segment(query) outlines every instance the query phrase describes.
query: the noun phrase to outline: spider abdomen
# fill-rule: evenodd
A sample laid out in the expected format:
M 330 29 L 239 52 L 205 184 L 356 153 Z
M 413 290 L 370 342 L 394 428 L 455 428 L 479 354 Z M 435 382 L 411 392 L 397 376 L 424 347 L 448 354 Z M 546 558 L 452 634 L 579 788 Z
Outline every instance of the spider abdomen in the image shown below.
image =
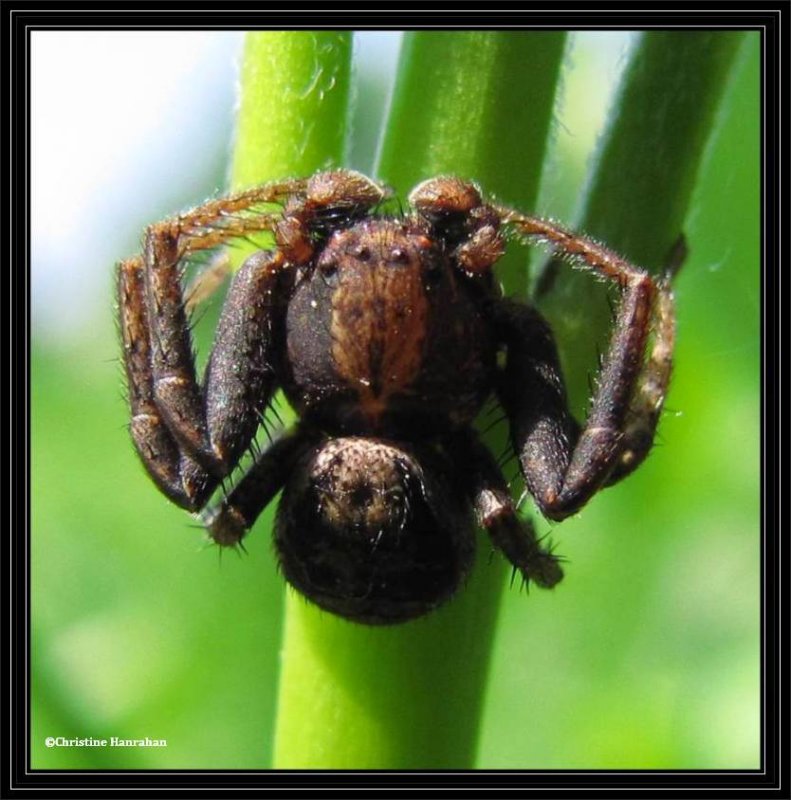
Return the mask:
M 448 503 L 453 490 L 433 467 L 443 456 L 425 447 L 411 447 L 373 438 L 349 437 L 325 440 L 303 459 L 284 491 L 277 519 L 275 545 L 285 577 L 295 588 L 323 608 L 345 617 L 371 624 L 398 623 L 425 613 L 451 597 L 470 570 L 474 555 L 473 524 L 467 504 Z

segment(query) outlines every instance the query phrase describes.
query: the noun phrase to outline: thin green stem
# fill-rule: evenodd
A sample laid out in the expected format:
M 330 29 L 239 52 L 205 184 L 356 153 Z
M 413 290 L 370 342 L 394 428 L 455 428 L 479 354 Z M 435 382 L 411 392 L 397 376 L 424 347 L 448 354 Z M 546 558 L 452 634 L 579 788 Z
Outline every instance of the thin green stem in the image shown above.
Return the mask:
M 576 226 L 654 273 L 662 269 L 681 233 L 705 147 L 713 132 L 718 107 L 735 56 L 745 35 L 741 32 L 646 32 L 637 43 L 610 115 L 610 124 L 601 143 Z M 540 303 L 557 333 L 567 375 L 570 395 L 577 409 L 584 407 L 589 392 L 588 375 L 594 373 L 600 346 L 612 321 L 605 286 L 594 284 L 589 277 L 555 262 L 558 277 Z
M 242 188 L 285 177 L 309 175 L 319 169 L 340 165 L 344 154 L 351 57 L 351 33 L 302 31 L 298 32 L 261 32 L 247 34 L 241 70 L 241 101 L 238 113 L 232 172 L 232 186 Z
M 379 155 L 378 174 L 403 194 L 424 178 L 440 174 L 452 174 L 478 182 L 487 195 L 507 204 L 529 209 L 534 205 L 542 170 L 557 82 L 565 44 L 564 32 L 519 32 L 497 33 L 476 31 L 461 33 L 417 33 L 406 37 L 387 132 Z M 498 264 L 498 275 L 510 292 L 525 292 L 528 274 L 523 256 Z

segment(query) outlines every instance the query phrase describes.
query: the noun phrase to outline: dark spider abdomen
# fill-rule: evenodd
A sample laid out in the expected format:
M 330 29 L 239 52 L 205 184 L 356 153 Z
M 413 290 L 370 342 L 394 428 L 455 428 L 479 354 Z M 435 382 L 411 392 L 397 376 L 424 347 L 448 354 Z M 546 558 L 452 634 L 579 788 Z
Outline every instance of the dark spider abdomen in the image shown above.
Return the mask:
M 449 482 L 450 465 L 445 457 L 428 447 L 399 445 L 389 441 L 359 437 L 326 439 L 303 458 L 296 471 L 298 479 L 287 484 L 276 521 L 275 544 L 282 569 L 289 582 L 324 609 L 371 625 L 401 622 L 427 613 L 452 595 L 469 572 L 474 556 L 473 524 L 468 505 L 453 502 L 460 489 Z
M 472 420 L 491 389 L 495 366 L 495 346 L 468 286 L 427 232 L 414 222 L 372 218 L 334 234 L 316 259 L 316 268 L 296 285 L 286 318 L 287 356 L 284 386 L 288 398 L 304 418 L 331 432 L 361 434 L 387 431 L 389 435 L 414 437 L 430 432 L 455 428 Z

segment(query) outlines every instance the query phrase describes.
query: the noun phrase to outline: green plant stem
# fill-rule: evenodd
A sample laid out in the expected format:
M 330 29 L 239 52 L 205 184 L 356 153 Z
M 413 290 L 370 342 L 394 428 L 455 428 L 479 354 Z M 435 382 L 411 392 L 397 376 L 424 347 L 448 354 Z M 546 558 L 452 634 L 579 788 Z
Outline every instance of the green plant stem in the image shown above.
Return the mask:
M 238 114 L 231 182 L 234 188 L 242 188 L 285 177 L 310 175 L 318 169 L 340 166 L 344 152 L 347 121 L 351 56 L 351 34 L 331 31 L 265 32 L 249 33 L 246 38 L 241 70 L 241 100 Z
M 503 562 L 482 558 L 464 590 L 451 604 L 426 618 L 391 629 L 355 625 L 320 611 L 292 592 L 288 595 L 274 761 L 276 768 L 465 768 L 473 764 L 491 640 L 503 578 Z M 438 173 L 452 173 L 474 179 L 503 202 L 530 209 L 536 194 L 563 44 L 561 33 L 416 33 L 406 36 L 390 118 L 380 157 L 379 174 L 402 194 L 418 181 Z M 629 242 L 651 242 L 652 258 L 641 262 L 656 267 L 677 236 L 707 132 L 739 38 L 737 34 L 645 34 L 636 51 L 589 191 L 583 227 L 630 254 Z M 233 183 L 245 185 L 284 175 L 306 174 L 340 160 L 345 126 L 348 50 L 338 64 L 321 61 L 349 44 L 331 33 L 335 47 L 320 42 L 320 34 L 260 34 L 250 37 L 243 72 L 243 97 Z M 499 273 L 512 293 L 526 285 L 525 255 L 512 257 Z M 561 296 L 561 301 L 587 305 L 592 284 L 586 275 L 576 299 Z M 621 216 L 632 220 L 619 231 L 611 221 Z M 286 99 L 272 105 L 272 96 Z
M 425 618 L 391 628 L 373 628 L 350 623 L 315 609 L 289 591 L 275 763 L 280 768 L 468 768 L 474 764 L 479 718 L 484 695 L 491 641 L 504 575 L 504 561 L 490 559 L 491 545 L 481 542 L 477 569 L 454 601 Z M 536 193 L 564 40 L 563 34 L 407 33 L 379 167 L 380 176 L 403 194 L 414 184 L 437 173 L 454 173 L 480 181 L 514 203 L 531 203 Z M 523 284 L 525 267 L 523 260 L 515 282 Z
M 478 182 L 486 194 L 504 203 L 530 209 L 535 202 L 545 153 L 558 76 L 565 45 L 564 32 L 504 32 L 428 33 L 406 35 L 388 128 L 379 156 L 378 174 L 403 194 L 427 177 L 447 173 Z M 528 276 L 523 252 L 520 257 L 498 263 L 498 277 L 510 292 L 525 292 Z
M 651 32 L 643 34 L 636 45 L 623 79 L 597 156 L 576 226 L 652 272 L 660 271 L 683 230 L 683 224 L 706 145 L 714 128 L 715 116 L 735 56 L 745 35 L 740 32 Z M 555 261 L 558 274 L 549 294 L 539 300 L 543 312 L 549 317 L 557 334 L 572 403 L 579 411 L 586 405 L 589 392 L 588 375 L 595 373 L 598 351 L 612 320 L 605 287 Z
M 308 176 L 320 169 L 341 166 L 346 140 L 352 48 L 351 33 L 301 31 L 297 32 L 252 32 L 246 36 L 240 76 L 240 97 L 231 178 L 232 186 L 238 189 L 290 176 Z M 282 718 L 303 713 L 299 708 L 293 709 L 281 699 L 293 684 L 293 676 L 300 671 L 299 655 L 287 640 L 283 651 L 280 707 Z M 232 256 L 237 265 L 254 246 L 243 244 Z M 282 727 L 279 723 L 275 735 L 282 753 Z M 294 418 L 290 410 L 284 409 L 281 415 L 288 421 Z

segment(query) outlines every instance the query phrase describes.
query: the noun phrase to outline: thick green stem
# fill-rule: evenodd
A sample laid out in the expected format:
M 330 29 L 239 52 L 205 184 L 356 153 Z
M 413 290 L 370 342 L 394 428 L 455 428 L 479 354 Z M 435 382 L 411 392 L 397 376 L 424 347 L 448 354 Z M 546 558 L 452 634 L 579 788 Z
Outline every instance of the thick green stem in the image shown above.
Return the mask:
M 481 542 L 477 569 L 454 601 L 426 618 L 383 630 L 350 623 L 316 610 L 293 593 L 289 592 L 275 766 L 296 768 L 467 768 L 473 766 L 492 635 L 504 577 L 504 561 L 498 556 L 492 561 L 490 544 Z M 409 33 L 405 38 L 396 88 L 380 159 L 379 176 L 397 189 L 401 198 L 416 182 L 436 174 L 453 173 L 476 180 L 512 203 L 531 205 L 536 193 L 564 40 L 563 34 L 485 33 Z M 516 282 L 524 285 L 524 253 Z
M 242 188 L 290 176 L 308 176 L 320 169 L 341 166 L 346 140 L 352 44 L 350 33 L 326 32 L 257 32 L 247 34 L 241 70 L 241 91 L 231 178 L 233 188 Z M 311 709 L 293 708 L 282 699 L 299 680 L 301 656 L 287 643 L 283 652 L 281 684 L 280 716 L 275 733 L 277 754 L 288 753 L 288 747 L 284 748 L 282 730 L 291 724 L 302 725 L 305 718 L 314 716 Z M 250 244 L 234 252 L 234 260 L 239 262 Z M 262 517 L 260 527 L 273 519 L 270 512 Z M 283 755 L 275 757 L 275 766 L 282 766 Z M 281 416 L 291 417 L 290 412 L 283 412 Z
M 646 32 L 637 43 L 610 116 L 610 124 L 604 136 L 576 226 L 654 273 L 662 269 L 681 234 L 690 198 L 732 63 L 745 34 L 738 32 L 681 32 Z M 548 315 L 557 334 L 567 374 L 570 395 L 576 408 L 583 408 L 589 393 L 588 376 L 594 372 L 598 353 L 612 320 L 605 287 L 594 283 L 590 277 L 556 262 L 551 267 L 560 273 L 546 296 L 540 298 L 542 310 Z
M 482 558 L 464 591 L 443 609 L 426 618 L 393 628 L 378 629 L 350 623 L 319 611 L 291 591 L 288 597 L 274 763 L 276 768 L 465 768 L 473 764 L 491 640 L 502 583 L 504 563 Z M 416 182 L 436 174 L 451 173 L 473 179 L 501 201 L 530 210 L 536 194 L 564 40 L 562 33 L 408 33 L 377 172 L 403 196 Z M 646 33 L 636 50 L 589 191 L 582 227 L 652 268 L 660 264 L 677 237 L 711 122 L 740 34 Z M 333 34 L 259 34 L 250 37 L 243 75 L 243 97 L 233 183 L 243 186 L 283 175 L 306 174 L 340 160 L 347 98 L 348 41 Z M 590 306 L 591 281 L 586 275 L 580 283 L 563 276 L 556 296 L 562 306 Z M 517 253 L 498 272 L 512 294 L 526 286 L 526 255 Z M 589 323 L 575 341 L 594 341 Z M 287 98 L 287 102 L 271 104 L 272 96 Z M 481 556 L 491 550 L 482 540 Z M 605 313 L 600 330 L 610 321 Z

